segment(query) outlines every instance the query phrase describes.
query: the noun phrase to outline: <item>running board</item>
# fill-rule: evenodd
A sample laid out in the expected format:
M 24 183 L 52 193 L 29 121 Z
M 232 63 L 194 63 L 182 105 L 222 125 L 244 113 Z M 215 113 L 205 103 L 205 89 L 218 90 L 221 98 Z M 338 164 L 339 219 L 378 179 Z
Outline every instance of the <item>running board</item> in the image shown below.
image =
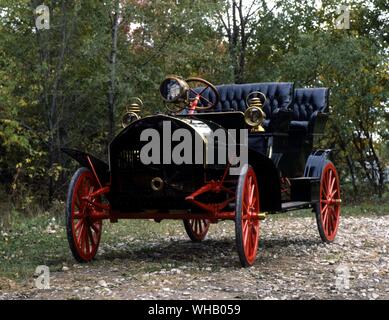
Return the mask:
M 295 202 L 286 202 L 282 204 L 282 206 L 281 211 L 284 212 L 293 210 L 304 209 L 310 208 L 312 205 L 312 203 L 310 202 L 297 201 Z

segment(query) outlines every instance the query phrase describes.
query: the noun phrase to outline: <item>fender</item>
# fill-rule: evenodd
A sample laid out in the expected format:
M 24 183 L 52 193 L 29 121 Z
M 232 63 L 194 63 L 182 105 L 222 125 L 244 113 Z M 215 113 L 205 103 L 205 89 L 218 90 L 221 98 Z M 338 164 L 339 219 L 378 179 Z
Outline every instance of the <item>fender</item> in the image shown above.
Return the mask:
M 103 187 L 110 183 L 110 177 L 109 168 L 108 164 L 90 154 L 78 150 L 65 148 L 61 148 L 62 153 L 63 152 L 78 162 L 82 166 L 88 168 L 96 176 L 96 180 L 100 182 Z
M 322 171 L 327 162 L 330 161 L 330 155 L 333 150 L 331 149 L 328 149 L 324 150 L 314 150 L 308 158 L 305 166 L 304 175 L 306 177 L 315 177 L 320 178 L 322 173 Z
M 249 148 L 248 155 L 249 163 L 253 168 L 256 174 L 258 182 L 258 186 L 260 194 L 260 204 L 261 212 L 276 211 L 281 211 L 281 190 L 280 183 L 279 174 L 278 170 L 271 159 L 262 154 L 255 151 Z

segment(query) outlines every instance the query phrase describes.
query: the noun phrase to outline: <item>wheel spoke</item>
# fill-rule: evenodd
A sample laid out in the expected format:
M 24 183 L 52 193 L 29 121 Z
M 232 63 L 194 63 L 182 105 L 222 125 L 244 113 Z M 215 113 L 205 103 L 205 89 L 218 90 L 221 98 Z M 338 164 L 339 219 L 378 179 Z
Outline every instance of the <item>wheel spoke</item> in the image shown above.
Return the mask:
M 73 215 L 73 219 L 77 219 L 77 220 L 82 218 L 82 213 L 81 215 L 80 211 L 76 210 L 78 211 L 74 211 Z
M 209 86 L 206 86 L 199 94 L 199 96 L 203 96 L 202 95 L 207 89 L 209 89 Z
M 322 215 L 323 217 L 322 219 L 324 224 L 325 224 L 328 218 L 328 214 L 329 208 L 328 205 L 326 209 L 322 211 Z
M 252 244 L 251 248 L 254 249 L 256 244 L 255 243 L 255 242 L 257 238 L 256 226 L 253 223 L 252 227 L 251 238 L 251 244 Z
M 92 225 L 88 228 L 87 232 L 88 230 L 88 234 L 92 247 L 95 247 L 96 243 L 93 235 L 92 228 L 91 228 L 93 224 L 90 224 Z
M 247 244 L 249 235 L 250 225 L 248 221 L 247 220 L 247 225 L 246 232 L 244 234 L 244 243 L 246 247 Z
M 203 96 L 200 96 L 200 101 L 203 100 L 205 100 L 208 104 L 208 106 L 212 104 L 212 102 L 208 100 L 208 99 Z
M 252 208 L 253 206 L 256 210 L 257 209 L 258 199 L 256 197 L 253 199 Z
M 330 210 L 329 208 L 329 213 L 327 219 L 328 220 L 327 223 L 327 230 L 328 236 L 331 236 L 332 232 L 333 216 L 333 212 L 332 207 Z
M 194 94 L 196 98 L 199 94 L 196 92 L 196 91 L 191 88 L 189 88 L 189 91 L 193 94 Z
M 85 187 L 86 179 L 83 177 L 80 183 L 80 185 L 78 189 L 79 195 L 81 199 L 85 194 Z
M 331 235 L 333 231 L 332 224 L 333 226 L 333 208 L 329 208 L 329 211 L 327 219 L 327 226 L 328 236 L 332 236 Z
M 81 208 L 80 200 L 77 191 L 74 195 L 74 204 L 76 208 L 80 210 Z
M 80 227 L 82 227 L 82 226 L 84 222 L 83 218 L 82 220 L 81 218 L 76 224 L 74 227 L 74 231 L 76 232 L 79 231 Z
M 82 193 L 81 186 L 76 192 L 76 201 L 78 204 L 79 209 L 82 209 L 84 205 L 84 200 L 82 199 L 83 195 Z
M 80 231 L 77 237 L 77 242 L 79 247 L 82 249 L 82 242 L 85 226 L 84 220 L 81 226 Z
M 337 189 L 336 187 L 331 194 L 330 197 L 333 198 L 334 198 L 334 197 L 338 190 Z
M 250 189 L 250 193 L 249 204 L 251 207 L 253 202 L 254 191 L 255 187 L 254 184 L 252 184 Z
M 332 176 L 332 172 L 330 169 L 329 174 L 329 176 L 328 181 L 329 185 L 327 189 L 327 196 L 331 194 L 332 192 L 335 180 L 335 178 L 334 180 Z
M 203 227 L 202 220 L 199 220 L 199 233 L 201 234 L 203 231 Z
M 84 195 L 86 196 L 90 194 L 90 190 L 91 186 L 90 181 L 89 179 L 85 179 L 85 190 Z
M 100 232 L 100 228 L 94 223 L 93 223 L 90 225 L 94 232 L 97 234 Z
M 249 224 L 248 220 L 243 220 L 242 225 L 243 223 L 243 226 L 242 231 L 243 229 L 243 234 L 246 234 L 248 227 Z
M 322 189 L 324 194 L 324 197 L 327 198 L 327 194 L 328 184 L 327 180 L 328 178 L 326 172 L 323 176 L 322 181 L 323 185 Z
M 86 254 L 89 254 L 90 252 L 90 246 L 89 241 L 88 230 L 90 230 L 88 225 L 86 222 L 84 236 L 85 246 Z

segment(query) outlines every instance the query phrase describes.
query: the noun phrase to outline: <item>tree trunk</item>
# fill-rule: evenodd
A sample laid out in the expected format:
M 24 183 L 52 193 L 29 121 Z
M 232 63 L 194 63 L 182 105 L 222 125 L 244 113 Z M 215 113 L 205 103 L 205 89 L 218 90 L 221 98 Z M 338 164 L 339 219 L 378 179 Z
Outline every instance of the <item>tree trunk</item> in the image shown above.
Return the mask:
M 347 164 L 351 178 L 354 196 L 357 195 L 358 191 L 356 180 L 356 175 L 354 162 L 353 162 L 348 150 L 347 149 L 347 145 L 341 134 L 340 130 L 338 127 L 334 127 L 337 134 L 337 139 L 339 143 L 340 148 L 347 154 L 346 159 Z
M 114 11 L 113 22 L 111 32 L 111 49 L 109 62 L 110 76 L 108 87 L 108 132 L 107 147 L 113 137 L 114 131 L 114 117 L 116 98 L 116 77 L 117 55 L 118 29 L 119 29 L 119 0 L 115 0 L 114 5 Z
M 369 137 L 369 146 L 373 156 L 374 162 L 377 167 L 377 169 L 376 171 L 378 175 L 378 184 L 377 189 L 379 198 L 383 198 L 382 197 L 384 190 L 384 172 L 382 168 L 381 162 L 375 150 L 373 142 L 371 137 Z M 374 170 L 375 170 L 375 168 L 371 168 Z
M 347 155 L 347 163 L 349 170 L 351 178 L 353 190 L 354 195 L 355 197 L 358 193 L 358 189 L 356 181 L 356 177 L 355 168 L 354 164 L 350 156 L 351 155 Z

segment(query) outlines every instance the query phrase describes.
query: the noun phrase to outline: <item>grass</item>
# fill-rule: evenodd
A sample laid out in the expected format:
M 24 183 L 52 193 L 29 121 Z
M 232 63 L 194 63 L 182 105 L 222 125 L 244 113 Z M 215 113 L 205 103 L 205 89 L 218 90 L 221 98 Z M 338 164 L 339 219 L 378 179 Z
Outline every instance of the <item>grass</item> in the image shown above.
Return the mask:
M 42 265 L 48 265 L 52 271 L 62 270 L 63 265 L 73 265 L 75 261 L 72 256 L 68 247 L 63 217 L 59 218 L 48 213 L 44 213 L 34 217 L 25 217 L 13 211 L 12 221 L 8 226 L 0 228 L 0 278 L 2 277 L 20 280 L 25 280 L 32 277 L 37 266 Z M 113 245 L 124 241 L 127 242 L 132 239 L 145 242 L 151 238 L 163 237 L 166 238 L 175 234 L 180 222 L 163 221 L 159 224 L 148 221 L 140 220 L 125 220 L 115 224 L 105 223 L 101 243 L 108 245 Z
M 67 245 L 63 215 L 44 213 L 28 217 L 12 210 L 8 214 L 8 223 L 0 226 L 0 278 L 8 278 L 20 281 L 32 278 L 36 267 L 40 265 L 48 265 L 52 271 L 61 270 L 64 265 L 71 265 L 76 264 Z M 160 224 L 142 220 L 126 220 L 115 224 L 105 223 L 101 242 L 108 246 L 124 242 L 128 244 L 134 241 L 134 245 L 152 241 L 159 238 L 164 239 L 184 231 L 181 221 L 164 221 Z M 368 202 L 361 204 L 344 206 L 342 210 L 342 216 L 379 216 L 389 214 L 389 201 L 380 203 Z M 313 216 L 309 210 L 290 212 L 285 215 L 274 215 L 275 219 L 283 219 L 287 217 L 302 216 Z

